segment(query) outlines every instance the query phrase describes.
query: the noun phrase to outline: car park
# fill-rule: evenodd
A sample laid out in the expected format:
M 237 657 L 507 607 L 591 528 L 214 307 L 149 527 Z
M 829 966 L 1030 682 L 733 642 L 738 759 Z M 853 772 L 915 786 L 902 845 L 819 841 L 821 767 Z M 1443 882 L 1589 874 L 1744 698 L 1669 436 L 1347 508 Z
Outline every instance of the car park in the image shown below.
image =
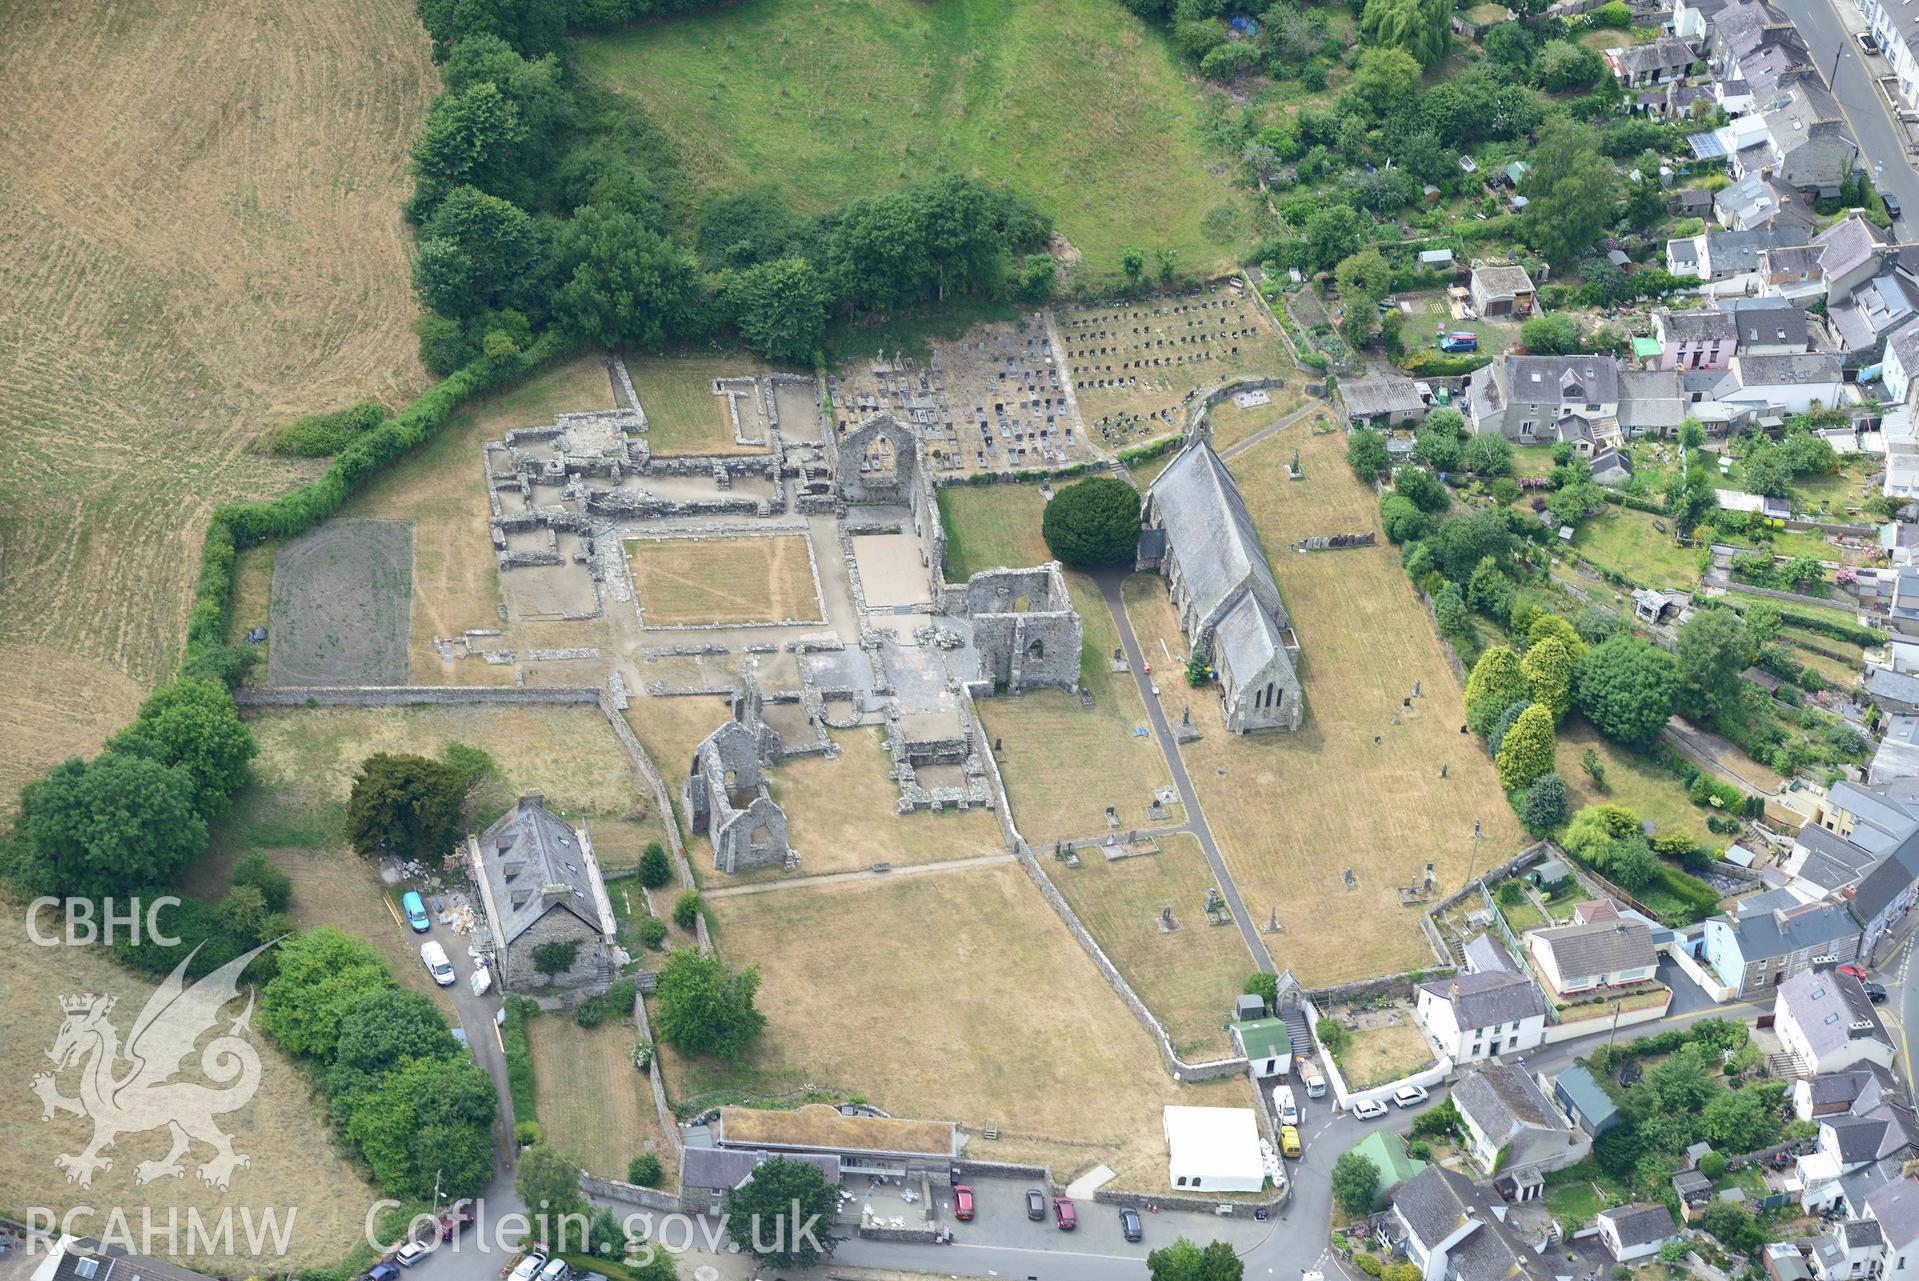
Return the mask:
M 1403 1086 L 1394 1092 L 1392 1098 L 1394 1104 L 1401 1108 L 1410 1108 L 1415 1107 L 1427 1101 L 1429 1097 L 1428 1091 L 1424 1087 L 1416 1086 Z
M 1356 1102 L 1352 1110 L 1354 1117 L 1361 1120 L 1372 1120 L 1386 1115 L 1389 1109 L 1386 1104 L 1374 1099 L 1364 1099 Z
M 1053 1204 L 1059 1230 L 1064 1231 L 1073 1231 L 1077 1225 L 1076 1209 L 1073 1202 L 1065 1197 L 1054 1197 Z
M 972 1221 L 975 1216 L 975 1204 L 973 1188 L 966 1185 L 957 1185 L 952 1188 L 955 1218 L 961 1221 Z
M 405 893 L 402 902 L 404 913 L 411 928 L 417 933 L 425 933 L 430 930 L 431 920 L 422 897 L 418 891 L 410 890 Z
M 1303 1154 L 1303 1148 L 1298 1131 L 1294 1126 L 1286 1125 L 1280 1128 L 1280 1138 L 1282 1155 L 1289 1158 L 1300 1158 Z
M 421 959 L 438 986 L 452 986 L 456 981 L 457 975 L 443 946 L 437 940 L 429 940 L 421 945 L 420 950 Z
M 1037 1189 L 1029 1189 L 1026 1193 L 1026 1207 L 1029 1220 L 1043 1222 L 1046 1216 L 1046 1201 L 1043 1193 Z
M 1143 1221 L 1137 1210 L 1130 1206 L 1122 1206 L 1119 1212 L 1120 1223 L 1124 1239 L 1130 1243 L 1139 1243 L 1143 1238 Z

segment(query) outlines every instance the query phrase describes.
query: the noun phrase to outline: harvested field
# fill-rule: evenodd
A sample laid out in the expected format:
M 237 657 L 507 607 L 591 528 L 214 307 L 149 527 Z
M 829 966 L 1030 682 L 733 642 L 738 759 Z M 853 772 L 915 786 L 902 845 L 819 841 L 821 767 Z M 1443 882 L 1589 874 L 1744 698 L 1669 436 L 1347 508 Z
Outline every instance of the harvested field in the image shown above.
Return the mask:
M 276 641 L 268 660 L 269 685 L 403 685 L 407 675 L 407 633 L 411 586 L 412 543 L 410 526 L 401 522 L 333 519 L 281 547 L 274 558 L 270 633 Z
M 717 356 L 635 357 L 625 362 L 648 423 L 647 437 L 653 455 L 767 453 L 766 444 L 742 445 L 736 439 L 726 399 L 714 393 L 714 379 L 749 376 L 770 371 L 771 367 L 747 351 Z
M 1209 926 L 1203 911 L 1207 890 L 1217 884 L 1193 836 L 1159 837 L 1160 853 L 1109 861 L 1096 849 L 1082 849 L 1079 868 L 1047 862 L 1048 874 L 1106 953 L 1166 1028 L 1177 1050 L 1188 1059 L 1222 1057 L 1232 1052 L 1224 1029 L 1235 997 L 1255 967 L 1237 928 Z M 1161 930 L 1161 910 L 1171 907 L 1177 929 L 1171 933 Z
M 95 750 L 178 661 L 205 520 L 220 501 L 270 497 L 317 473 L 319 463 L 268 458 L 251 444 L 297 414 L 373 397 L 398 406 L 426 385 L 410 325 L 417 313 L 408 278 L 409 234 L 395 206 L 410 188 L 406 150 L 438 81 L 413 5 L 403 0 L 357 0 L 265 10 L 196 0 L 158 0 L 139 9 L 9 4 L 0 66 L 9 94 L 0 134 L 0 492 L 1 667 L 13 676 L 0 773 L 0 805 L 10 806 L 20 784 L 65 756 Z
M 1301 732 L 1235 736 L 1223 731 L 1216 689 L 1191 690 L 1177 677 L 1161 683 L 1163 706 L 1172 720 L 1189 699 L 1204 737 L 1181 749 L 1208 819 L 1249 909 L 1262 926 L 1274 912 L 1285 932 L 1267 940 L 1276 960 L 1311 986 L 1432 964 L 1412 907 L 1401 907 L 1395 889 L 1418 882 L 1431 861 L 1443 892 L 1459 887 L 1472 852 L 1474 820 L 1482 824 L 1481 866 L 1511 855 L 1526 842 L 1482 750 L 1458 732 L 1464 718 L 1461 686 L 1446 665 L 1438 638 L 1390 546 L 1297 554 L 1291 545 L 1308 535 L 1377 529 L 1377 504 L 1345 467 L 1343 436 L 1287 432 L 1258 445 L 1232 463 L 1302 644 L 1306 718 Z M 1136 578 L 1127 583 L 1128 614 L 1147 654 L 1186 651 L 1160 581 Z M 1288 482 L 1283 471 L 1297 447 L 1305 480 Z M 1346 890 L 1342 873 L 1351 866 L 1359 888 Z M 1402 708 L 1417 681 L 1423 696 Z
M 1172 250 L 1181 271 L 1202 275 L 1231 268 L 1256 232 L 1250 203 L 1210 166 L 1199 131 L 1202 91 L 1188 79 L 1161 37 L 1133 17 L 1091 0 L 1063 0 L 1047 6 L 1002 5 L 976 0 L 927 7 L 904 0 L 865 0 L 824 8 L 810 0 L 776 2 L 656 23 L 583 39 L 575 46 L 588 79 L 633 101 L 675 141 L 694 181 L 705 190 L 734 191 L 769 182 L 803 212 L 818 213 L 848 200 L 952 171 L 1009 187 L 1050 214 L 1096 278 L 1118 280 L 1122 247 L 1137 244 Z
M 786 621 L 823 621 L 824 615 L 806 538 L 797 534 L 763 537 L 629 540 L 627 544 L 635 594 L 644 627 Z
M 236 1237 L 233 1250 L 182 1256 L 181 1262 L 214 1274 L 245 1275 L 262 1270 L 262 1255 L 247 1249 L 239 1216 L 273 1213 L 292 1228 L 287 1255 L 272 1257 L 272 1267 L 296 1270 L 333 1265 L 361 1240 L 361 1224 L 377 1193 L 337 1154 L 302 1073 L 255 1032 L 250 1037 L 261 1059 L 261 1082 L 251 1102 L 217 1122 L 251 1164 L 235 1171 L 225 1194 L 200 1181 L 191 1168 L 210 1156 L 210 1149 L 195 1143 L 186 1175 L 139 1185 L 135 1171 L 142 1161 L 162 1159 L 170 1146 L 164 1128 L 122 1133 L 111 1151 L 112 1167 L 97 1174 L 90 1189 L 67 1183 L 54 1163 L 56 1155 L 80 1153 L 93 1130 L 86 1120 L 66 1114 L 43 1122 L 41 1102 L 28 1087 L 27 1076 L 49 1066 L 40 1053 L 52 1046 L 62 1021 L 61 996 L 95 992 L 117 1000 L 109 1020 L 124 1037 L 155 990 L 95 948 L 32 946 L 19 909 L 0 906 L 0 1040 L 20 1071 L 17 1084 L 0 1093 L 0 1125 L 8 1135 L 8 1159 L 0 1170 L 0 1202 L 16 1215 L 38 1205 L 59 1214 L 78 1206 L 102 1207 L 75 1220 L 77 1232 L 107 1231 L 107 1213 L 124 1213 L 137 1235 L 143 1208 L 151 1208 L 156 1225 L 179 1215 L 185 1248 L 185 1215 L 192 1210 L 211 1227 L 223 1211 L 233 1211 Z M 77 1073 L 70 1069 L 58 1080 L 64 1094 L 75 1094 Z M 197 1057 L 190 1057 L 181 1080 L 198 1081 Z
M 994 1160 L 1040 1160 L 1065 1177 L 1103 1160 L 1119 1173 L 1122 1187 L 1164 1188 L 1166 1175 L 1159 1109 L 1166 1103 L 1244 1107 L 1249 1100 L 1243 1079 L 1184 1087 L 1171 1082 L 1147 1037 L 1018 867 L 1000 864 L 951 874 L 850 881 L 713 900 L 719 949 L 731 964 L 759 966 L 768 1031 L 744 1070 L 721 1070 L 667 1056 L 669 1090 L 682 1108 L 723 1088 L 760 1100 L 794 1093 L 802 1083 L 862 1095 L 895 1116 L 997 1127 L 1003 1137 L 990 1145 Z M 913 945 L 886 949 L 883 969 L 875 971 L 876 940 L 909 940 Z M 886 1053 L 874 1054 L 872 1029 L 886 1028 Z
M 630 1159 L 649 1151 L 659 1157 L 663 1167 L 662 1187 L 676 1187 L 678 1158 L 662 1132 L 647 1076 L 635 1069 L 632 1057 L 636 1033 L 629 1020 L 608 1022 L 593 1030 L 582 1029 L 565 1013 L 534 1018 L 526 1024 L 534 1071 L 536 1112 L 546 1140 L 598 1177 L 625 1180 Z
M 481 447 L 512 429 L 547 424 L 559 413 L 612 408 L 612 389 L 603 358 L 595 355 L 560 364 L 515 386 L 466 405 L 423 449 L 391 466 L 343 507 L 343 516 L 409 521 L 414 531 L 413 600 L 408 641 L 408 679 L 415 683 L 512 684 L 514 668 L 476 661 L 443 661 L 433 647 L 434 636 L 455 636 L 468 629 L 501 628 L 497 606 L 503 599 L 502 584 L 492 552 L 488 527 L 490 507 L 481 466 Z M 557 623 L 513 621 L 505 648 L 600 646 L 605 633 L 602 621 Z

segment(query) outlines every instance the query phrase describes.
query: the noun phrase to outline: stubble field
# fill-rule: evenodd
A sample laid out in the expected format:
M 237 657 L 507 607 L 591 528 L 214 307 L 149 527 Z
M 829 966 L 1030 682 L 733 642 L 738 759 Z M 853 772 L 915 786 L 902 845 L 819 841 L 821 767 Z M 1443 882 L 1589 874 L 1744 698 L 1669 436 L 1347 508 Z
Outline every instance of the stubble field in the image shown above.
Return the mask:
M 0 800 L 63 755 L 94 750 L 177 661 L 204 520 L 221 500 L 274 496 L 318 469 L 253 452 L 253 441 L 296 414 L 373 397 L 398 406 L 426 383 L 415 355 L 405 236 L 397 205 L 405 189 L 406 147 L 437 84 L 426 40 L 408 0 L 353 0 L 262 9 L 192 0 L 77 6 L 0 0 L 0 74 L 9 92 L 0 120 L 0 548 L 0 666 L 17 682 L 3 722 L 11 749 L 0 766 Z

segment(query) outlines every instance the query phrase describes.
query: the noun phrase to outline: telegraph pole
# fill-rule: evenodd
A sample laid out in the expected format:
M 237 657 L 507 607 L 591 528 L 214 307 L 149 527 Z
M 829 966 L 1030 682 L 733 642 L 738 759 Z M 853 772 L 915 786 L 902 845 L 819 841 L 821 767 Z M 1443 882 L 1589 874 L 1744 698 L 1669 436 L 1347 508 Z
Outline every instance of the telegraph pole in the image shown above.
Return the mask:
M 1468 886 L 1472 884 L 1474 871 L 1476 867 L 1477 854 L 1481 838 L 1481 824 L 1479 820 L 1475 820 L 1473 832 L 1473 845 L 1471 858 L 1469 862 L 1469 869 L 1465 882 Z

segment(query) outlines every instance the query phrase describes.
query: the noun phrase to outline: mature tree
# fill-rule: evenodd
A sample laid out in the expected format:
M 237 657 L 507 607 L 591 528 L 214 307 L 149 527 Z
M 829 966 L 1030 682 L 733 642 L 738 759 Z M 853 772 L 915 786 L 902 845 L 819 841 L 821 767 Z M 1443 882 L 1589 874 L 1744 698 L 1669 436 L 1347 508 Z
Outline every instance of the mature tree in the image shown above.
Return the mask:
M 529 1210 L 536 1232 L 556 1228 L 563 1217 L 586 1212 L 586 1202 L 579 1185 L 580 1166 L 549 1143 L 537 1143 L 519 1153 L 516 1165 L 515 1188 L 522 1202 Z
M 196 811 L 209 820 L 226 812 L 232 795 L 245 780 L 247 764 L 258 752 L 251 733 L 239 717 L 233 698 L 224 685 L 210 680 L 184 679 L 159 689 L 142 704 L 134 723 L 112 738 L 107 750 L 142 756 L 183 769 L 193 785 Z
M 1515 587 L 1492 556 L 1485 556 L 1476 566 L 1468 582 L 1467 593 L 1469 604 L 1475 609 L 1496 620 L 1503 620 L 1509 615 Z
M 1749 492 L 1775 498 L 1786 499 L 1791 497 L 1792 469 L 1784 452 L 1774 447 L 1760 446 L 1752 451 L 1745 460 L 1743 466 L 1743 484 Z
M 1585 654 L 1587 647 L 1576 627 L 1562 616 L 1542 611 L 1531 618 L 1526 627 L 1525 647 L 1530 648 L 1549 638 L 1556 638 L 1565 645 L 1569 654 L 1576 660 Z
M 251 887 L 258 891 L 266 910 L 277 913 L 285 910 L 291 901 L 292 887 L 290 877 L 269 862 L 264 852 L 256 850 L 242 858 L 234 867 L 231 880 L 236 887 Z
M 440 1195 L 455 1199 L 479 1194 L 492 1176 L 494 1161 L 491 1129 L 496 1109 L 496 1094 L 489 1074 L 470 1058 L 410 1059 L 386 1076 L 376 1088 L 357 1098 L 347 1129 L 384 1190 L 397 1198 L 422 1199 Z
M 412 162 L 419 193 L 416 199 L 429 205 L 454 188 L 465 184 L 496 195 L 509 190 L 516 174 L 520 147 L 529 133 L 514 103 L 493 82 L 483 80 L 461 93 L 444 93 L 434 100 L 412 145 Z
M 1576 857 L 1595 865 L 1602 864 L 1611 846 L 1620 839 L 1637 834 L 1639 821 L 1636 814 L 1625 807 L 1609 804 L 1594 804 L 1585 807 L 1575 814 L 1560 840 L 1561 846 Z
M 187 771 L 138 755 L 108 750 L 89 762 L 74 757 L 22 789 L 17 829 L 24 882 L 35 892 L 78 897 L 118 896 L 140 887 L 168 884 L 207 848 L 207 823 L 196 810 L 193 780 Z
M 1450 499 L 1445 486 L 1431 471 L 1419 466 L 1403 466 L 1394 473 L 1394 493 L 1408 499 L 1424 512 L 1440 512 L 1449 505 Z
M 260 990 L 259 1009 L 261 1027 L 286 1052 L 301 1056 L 331 1058 L 348 1018 L 370 992 L 392 988 L 396 983 L 388 966 L 366 941 L 332 926 L 322 926 L 281 944 L 277 975 Z
M 1524 26 L 1516 22 L 1505 22 L 1496 25 L 1483 36 L 1482 45 L 1489 61 L 1506 74 L 1517 77 L 1524 76 L 1530 66 L 1535 51 L 1532 39 Z
M 1549 709 L 1534 704 L 1521 713 L 1503 739 L 1495 763 L 1501 786 L 1509 792 L 1527 787 L 1536 779 L 1553 771 L 1555 763 L 1554 721 Z
M 1643 836 L 1635 834 L 1614 842 L 1603 859 L 1605 873 L 1621 887 L 1629 892 L 1635 892 L 1650 884 L 1658 874 L 1660 862 Z
M 1557 636 L 1548 636 L 1529 647 L 1520 665 L 1527 681 L 1532 702 L 1548 709 L 1556 725 L 1571 707 L 1574 659 L 1566 643 Z
M 1432 519 L 1407 498 L 1395 493 L 1386 495 L 1381 504 L 1381 522 L 1383 530 L 1390 541 L 1396 544 L 1417 540 L 1431 532 Z
M 655 348 L 688 331 L 696 308 L 700 283 L 698 263 L 691 252 L 649 230 L 635 214 L 587 205 L 565 223 L 555 245 L 555 260 L 561 283 L 553 298 L 553 313 L 575 334 L 602 347 L 629 344 Z
M 1398 47 L 1383 46 L 1366 49 L 1361 53 L 1346 92 L 1375 118 L 1385 118 L 1413 102 L 1419 92 L 1422 68 L 1413 55 Z
M 1722 1091 L 1713 1096 L 1700 1114 L 1701 1136 L 1723 1152 L 1742 1153 L 1759 1150 L 1777 1141 L 1780 1128 L 1780 1097 L 1784 1086 L 1753 1086 L 1739 1091 Z
M 1525 791 L 1519 809 L 1522 824 L 1536 837 L 1542 837 L 1565 821 L 1569 808 L 1569 792 L 1563 780 L 1557 774 L 1547 774 L 1536 779 Z
M 672 865 L 663 845 L 657 841 L 652 841 L 646 846 L 638 866 L 638 877 L 647 889 L 660 889 L 669 884 L 673 877 Z
M 1506 736 L 1521 715 L 1525 713 L 1531 706 L 1530 702 L 1522 698 L 1511 703 L 1507 707 L 1492 724 L 1486 736 L 1489 755 L 1496 760 Z
M 532 217 L 511 202 L 467 185 L 450 190 L 421 228 L 413 272 L 413 287 L 427 306 L 445 316 L 466 319 L 498 307 L 528 308 L 543 312 L 547 280 L 545 243 Z
M 839 1191 L 815 1166 L 777 1156 L 759 1165 L 745 1183 L 727 1194 L 725 1220 L 729 1234 L 737 1247 L 775 1268 L 806 1268 L 828 1259 L 842 1239 L 829 1231 L 839 1211 Z
M 364 990 L 346 1007 L 326 1078 L 328 1095 L 337 1114 L 345 1099 L 376 1086 L 387 1073 L 412 1059 L 456 1058 L 461 1051 L 433 1000 L 420 992 L 394 987 L 377 987 Z
M 363 761 L 350 794 L 347 827 L 348 838 L 358 853 L 368 857 L 390 854 L 402 859 L 432 859 L 451 851 L 460 834 L 465 782 L 457 770 L 441 762 L 417 755 L 377 753 Z
M 1331 1186 L 1336 1204 L 1349 1216 L 1357 1218 L 1371 1212 L 1377 1196 L 1380 1172 L 1375 1162 L 1351 1150 L 1338 1156 L 1331 1170 Z
M 527 133 L 519 149 L 519 179 L 512 194 L 531 196 L 530 175 L 546 171 L 557 157 L 559 135 L 575 121 L 574 100 L 556 53 L 533 59 L 524 58 L 498 36 L 482 35 L 463 38 L 454 48 L 442 70 L 443 85 L 450 93 L 461 93 L 482 82 L 492 82 L 513 105 Z M 590 202 L 590 198 L 577 201 L 574 206 Z M 658 199 L 648 190 L 648 201 Z
M 1257 971 L 1250 975 L 1242 986 L 1242 994 L 1260 996 L 1267 1004 L 1270 1009 L 1276 1007 L 1278 999 L 1278 983 L 1276 975 L 1265 971 Z
M 1049 549 L 1063 564 L 1077 569 L 1113 565 L 1131 565 L 1136 555 L 1140 531 L 1140 496 L 1134 488 L 1116 477 L 1098 476 L 1081 480 L 1058 491 L 1044 507 L 1041 532 Z
M 1355 429 L 1349 438 L 1346 458 L 1357 479 L 1370 484 L 1389 466 L 1385 435 L 1371 428 L 1361 427 Z
M 434 42 L 435 61 L 443 60 L 456 42 L 475 35 L 497 35 L 522 54 L 532 58 L 557 50 L 564 35 L 565 9 L 546 0 L 418 0 L 416 7 L 421 22 Z
M 1576 350 L 1579 342 L 1579 331 L 1572 319 L 1563 313 L 1535 315 L 1520 325 L 1520 340 L 1529 353 L 1539 355 L 1563 354 Z
M 1341 324 L 1342 333 L 1354 347 L 1361 345 L 1371 333 L 1376 322 L 1378 303 L 1390 292 L 1392 270 L 1376 249 L 1368 248 L 1343 259 L 1335 268 L 1334 277 L 1345 312 Z
M 1602 57 L 1597 52 L 1567 40 L 1552 40 L 1541 49 L 1537 63 L 1538 76 L 1541 86 L 1551 92 L 1588 88 L 1606 74 L 1606 67 Z
M 1467 721 L 1474 732 L 1484 737 L 1509 706 L 1528 697 L 1529 685 L 1517 654 L 1508 646 L 1496 645 L 1488 648 L 1482 653 L 1469 676 L 1464 693 Z
M 1442 0 L 1366 0 L 1361 19 L 1361 30 L 1377 44 L 1402 50 L 1416 60 L 1421 67 L 1430 69 L 1445 57 L 1451 46 L 1451 5 Z
M 735 1060 L 742 1056 L 764 1027 L 765 1019 L 753 1006 L 760 979 L 755 967 L 736 973 L 717 958 L 704 957 L 692 950 L 675 951 L 660 970 L 656 988 L 654 1025 L 661 1039 L 683 1052 Z
M 1503 435 L 1492 433 L 1480 433 L 1469 438 L 1462 447 L 1461 462 L 1470 471 L 1484 477 L 1496 477 L 1509 475 L 1513 468 L 1513 452 L 1511 444 Z
M 1414 460 L 1438 472 L 1446 473 L 1458 470 L 1462 450 L 1458 437 L 1439 432 L 1422 430 L 1417 433 L 1412 456 Z
M 1568 119 L 1555 119 L 1541 128 L 1538 143 L 1529 154 L 1530 169 L 1521 185 L 1529 200 L 1522 227 L 1528 243 L 1555 265 L 1570 266 L 1588 249 L 1611 222 L 1617 197 L 1618 178 L 1612 164 L 1592 145 L 1590 129 Z
M 1243 1281 L 1243 1265 L 1230 1244 L 1216 1240 L 1203 1248 L 1182 1236 L 1171 1245 L 1150 1252 L 1146 1260 L 1151 1281 Z
M 1457 580 L 1467 577 L 1483 556 L 1491 555 L 1502 561 L 1511 548 L 1512 538 L 1505 511 L 1490 507 L 1448 518 L 1439 526 L 1432 539 L 1434 554 L 1442 571 L 1447 577 Z
M 1313 271 L 1327 271 L 1358 251 L 1362 242 L 1362 223 L 1360 214 L 1347 204 L 1327 203 L 1319 206 L 1307 219 L 1302 229 L 1306 250 L 1306 265 Z
M 806 259 L 791 257 L 756 264 L 729 278 L 725 292 L 735 326 L 746 344 L 774 362 L 810 366 L 817 361 L 827 318 L 828 297 L 825 286 Z
M 1623 633 L 1601 643 L 1580 660 L 1574 674 L 1574 703 L 1604 736 L 1628 746 L 1643 749 L 1657 736 L 1671 714 L 1679 682 L 1673 659 L 1667 652 L 1635 637 Z
M 1456 584 L 1449 582 L 1433 598 L 1433 607 L 1435 620 L 1442 633 L 1451 637 L 1462 638 L 1470 634 L 1471 628 L 1470 612 L 1462 593 Z
M 1730 608 L 1702 609 L 1680 629 L 1675 645 L 1675 653 L 1679 709 L 1690 717 L 1704 720 L 1737 707 L 1740 697 L 1740 673 L 1751 661 L 1751 651 L 1740 616 Z

